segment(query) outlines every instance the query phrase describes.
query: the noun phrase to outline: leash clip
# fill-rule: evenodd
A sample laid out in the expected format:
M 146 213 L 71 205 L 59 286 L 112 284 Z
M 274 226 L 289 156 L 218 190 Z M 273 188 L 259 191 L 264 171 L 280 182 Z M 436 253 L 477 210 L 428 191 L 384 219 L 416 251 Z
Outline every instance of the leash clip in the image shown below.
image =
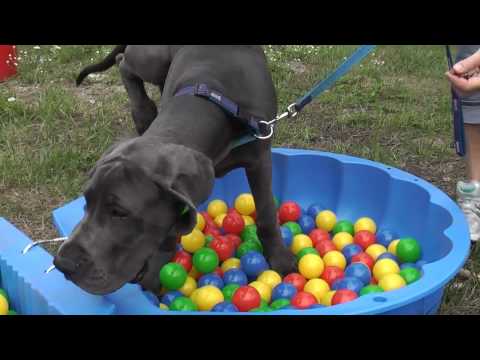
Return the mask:
M 298 111 L 296 110 L 295 103 L 291 103 L 287 108 L 287 111 L 281 114 L 276 116 L 273 120 L 269 121 L 265 121 L 263 120 L 259 122 L 259 123 L 269 127 L 269 133 L 266 135 L 260 135 L 254 134 L 254 138 L 255 137 L 262 140 L 268 139 L 272 137 L 274 132 L 274 124 L 279 120 L 286 118 L 292 118 L 297 116 L 298 115 Z

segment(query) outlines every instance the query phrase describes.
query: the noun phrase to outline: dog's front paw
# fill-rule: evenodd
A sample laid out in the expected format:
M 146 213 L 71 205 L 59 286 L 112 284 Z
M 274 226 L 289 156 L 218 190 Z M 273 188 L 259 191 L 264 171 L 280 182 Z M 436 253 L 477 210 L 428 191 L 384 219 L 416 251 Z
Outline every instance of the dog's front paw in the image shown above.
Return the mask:
M 271 269 L 276 271 L 284 276 L 297 271 L 296 259 L 292 252 L 288 249 L 282 246 L 283 247 L 278 247 L 273 250 L 268 254 L 266 254 L 267 260 L 271 267 Z

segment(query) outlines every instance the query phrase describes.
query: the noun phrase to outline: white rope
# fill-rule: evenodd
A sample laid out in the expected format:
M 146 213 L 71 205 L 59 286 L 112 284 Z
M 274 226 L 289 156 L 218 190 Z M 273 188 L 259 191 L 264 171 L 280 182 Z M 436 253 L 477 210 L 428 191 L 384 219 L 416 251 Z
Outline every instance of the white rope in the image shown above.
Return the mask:
M 34 247 L 40 244 L 47 243 L 57 242 L 61 242 L 65 241 L 69 238 L 67 237 L 61 237 L 57 238 L 44 240 L 39 240 L 31 243 L 26 246 L 22 251 L 22 255 L 24 255 Z M 54 268 L 55 270 L 55 265 L 52 264 L 49 268 L 44 271 L 47 274 L 53 270 Z

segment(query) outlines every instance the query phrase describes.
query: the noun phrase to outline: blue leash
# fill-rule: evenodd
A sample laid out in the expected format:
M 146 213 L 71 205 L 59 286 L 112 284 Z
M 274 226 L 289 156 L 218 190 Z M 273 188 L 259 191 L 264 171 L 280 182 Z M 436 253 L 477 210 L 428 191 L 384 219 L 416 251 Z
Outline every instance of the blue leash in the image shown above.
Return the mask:
M 461 105 L 461 100 L 457 94 L 452 87 L 451 90 L 452 106 L 452 110 L 454 130 L 454 144 L 456 151 L 456 153 L 460 156 L 464 157 L 466 152 L 465 147 L 464 122 L 463 117 L 463 113 Z M 446 51 L 449 70 L 453 68 L 453 62 L 450 47 L 446 44 Z

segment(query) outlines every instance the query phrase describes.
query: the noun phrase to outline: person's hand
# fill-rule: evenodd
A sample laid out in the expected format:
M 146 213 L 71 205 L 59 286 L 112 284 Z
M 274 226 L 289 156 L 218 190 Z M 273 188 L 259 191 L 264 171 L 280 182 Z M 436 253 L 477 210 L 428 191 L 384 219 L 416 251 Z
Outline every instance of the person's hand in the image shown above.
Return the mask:
M 464 96 L 476 91 L 480 91 L 480 51 L 477 51 L 476 53 L 465 59 L 455 64 L 451 70 L 445 74 L 449 80 L 454 88 L 459 94 Z

